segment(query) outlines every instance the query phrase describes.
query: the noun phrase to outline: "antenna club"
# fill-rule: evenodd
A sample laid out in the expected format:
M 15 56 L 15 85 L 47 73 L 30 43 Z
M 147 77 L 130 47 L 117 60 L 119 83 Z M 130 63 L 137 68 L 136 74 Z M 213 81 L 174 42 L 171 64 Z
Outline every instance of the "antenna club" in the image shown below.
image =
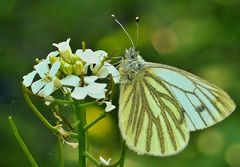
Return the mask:
M 115 19 L 116 19 L 116 16 L 113 14 L 110 16 Z
M 138 15 L 135 19 L 137 23 L 138 23 L 140 19 L 139 19 Z

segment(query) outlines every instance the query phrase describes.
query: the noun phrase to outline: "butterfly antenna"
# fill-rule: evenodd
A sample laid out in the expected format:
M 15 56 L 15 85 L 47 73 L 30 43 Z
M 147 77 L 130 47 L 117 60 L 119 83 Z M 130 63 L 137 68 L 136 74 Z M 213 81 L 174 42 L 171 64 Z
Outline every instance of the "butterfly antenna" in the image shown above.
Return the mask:
M 136 46 L 137 48 L 139 37 L 139 19 L 140 21 L 139 17 L 137 17 L 135 18 L 136 22 L 137 29 L 136 40 Z
M 116 21 L 114 22 L 118 23 L 125 33 L 129 39 L 133 47 L 134 49 L 135 47 L 135 46 L 132 39 L 126 30 L 123 26 L 118 20 L 114 14 L 111 15 L 111 17 Z

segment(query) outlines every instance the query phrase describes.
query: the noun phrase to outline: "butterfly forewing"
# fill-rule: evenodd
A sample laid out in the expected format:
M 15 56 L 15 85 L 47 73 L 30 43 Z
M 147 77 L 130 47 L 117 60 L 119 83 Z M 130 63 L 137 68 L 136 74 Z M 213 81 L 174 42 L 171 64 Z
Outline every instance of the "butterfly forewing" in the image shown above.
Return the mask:
M 162 82 L 172 93 L 176 99 L 183 109 L 183 113 L 188 127 L 190 131 L 194 131 L 200 129 L 208 127 L 222 120 L 227 117 L 230 113 L 234 111 L 235 105 L 231 98 L 223 90 L 212 84 L 211 84 L 204 80 L 187 72 L 170 66 L 159 64 L 147 63 L 146 68 L 152 69 L 156 75 L 153 76 L 158 82 Z
M 159 77 L 150 68 L 142 71 L 141 75 L 130 82 L 121 85 L 120 93 L 119 122 L 121 132 L 128 146 L 133 150 L 140 154 L 146 154 L 160 156 L 172 155 L 180 151 L 187 145 L 189 137 L 189 132 L 181 107 L 173 94 L 165 84 L 159 81 Z

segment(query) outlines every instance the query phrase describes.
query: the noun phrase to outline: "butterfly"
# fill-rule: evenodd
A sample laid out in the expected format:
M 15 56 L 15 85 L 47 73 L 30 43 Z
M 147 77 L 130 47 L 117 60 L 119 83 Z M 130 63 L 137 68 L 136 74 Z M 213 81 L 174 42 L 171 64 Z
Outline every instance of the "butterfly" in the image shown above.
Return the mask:
M 166 156 L 176 154 L 185 148 L 189 140 L 190 132 L 206 128 L 224 119 L 235 109 L 235 105 L 233 101 L 226 92 L 214 85 L 190 73 L 171 66 L 144 61 L 137 51 L 133 48 L 126 50 L 124 61 L 123 59 L 121 63 L 119 69 L 121 77 L 125 82 L 121 83 L 120 88 L 119 111 L 119 125 L 121 133 L 129 148 L 139 154 L 146 154 L 158 156 Z
M 162 64 L 148 62 L 144 61 L 134 46 L 126 50 L 124 57 L 119 66 L 119 70 L 122 82 L 120 85 L 119 112 L 119 125 L 122 136 L 129 148 L 139 154 L 145 154 L 157 156 L 166 156 L 173 155 L 181 151 L 187 146 L 190 136 L 190 132 L 203 129 L 213 125 L 218 122 L 224 119 L 233 112 L 236 106 L 233 101 L 227 93 L 215 85 L 188 72 L 177 68 Z

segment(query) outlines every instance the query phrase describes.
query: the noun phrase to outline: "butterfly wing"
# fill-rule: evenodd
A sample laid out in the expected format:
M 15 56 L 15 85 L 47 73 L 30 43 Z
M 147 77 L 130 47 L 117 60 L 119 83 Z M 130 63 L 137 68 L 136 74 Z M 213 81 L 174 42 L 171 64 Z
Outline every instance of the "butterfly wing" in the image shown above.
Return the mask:
M 230 113 L 234 111 L 235 107 L 236 107 L 233 101 L 226 92 L 214 85 L 192 74 L 187 72 L 167 65 L 151 63 L 147 63 L 146 66 L 150 71 L 148 74 L 158 82 L 162 82 L 168 90 L 170 90 L 176 99 L 183 109 L 183 114 L 189 130 L 193 131 L 206 128 L 222 120 L 227 117 Z
M 141 75 L 133 80 L 133 81 L 121 84 L 120 90 L 119 111 L 119 125 L 122 135 L 130 149 L 131 149 L 139 154 L 146 154 L 158 156 L 165 156 L 175 154 L 183 149 L 187 145 L 189 138 L 189 131 L 185 121 L 184 120 L 184 116 L 181 108 L 172 92 L 161 82 L 159 82 L 160 79 L 157 74 L 153 73 L 153 70 L 143 70 Z M 145 73 L 151 73 L 151 75 L 145 75 Z

